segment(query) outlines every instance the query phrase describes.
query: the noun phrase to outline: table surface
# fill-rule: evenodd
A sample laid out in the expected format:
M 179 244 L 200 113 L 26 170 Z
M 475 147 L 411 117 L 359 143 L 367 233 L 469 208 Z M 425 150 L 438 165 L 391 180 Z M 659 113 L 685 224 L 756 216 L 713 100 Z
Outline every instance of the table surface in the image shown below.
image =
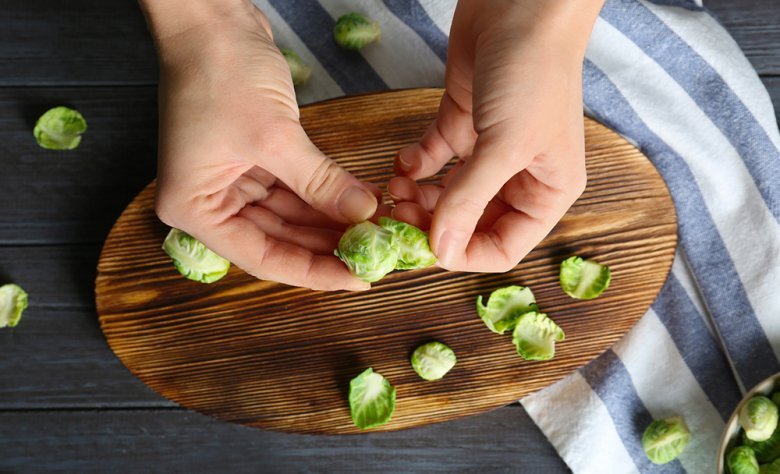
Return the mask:
M 0 283 L 17 282 L 30 293 L 30 305 L 20 326 L 0 332 L 0 472 L 51 469 L 70 471 L 218 471 L 243 472 L 442 471 L 567 472 L 567 468 L 518 403 L 462 420 L 399 432 L 340 437 L 295 435 L 262 431 L 219 422 L 180 407 L 149 390 L 123 367 L 107 346 L 97 323 L 93 291 L 96 263 L 103 240 L 122 209 L 155 175 L 156 143 L 156 65 L 152 44 L 137 6 L 134 1 L 76 0 L 0 1 Z M 709 0 L 705 2 L 731 32 L 758 71 L 776 105 L 780 107 L 780 8 L 778 0 Z M 89 132 L 77 152 L 60 154 L 39 149 L 30 134 L 37 116 L 49 107 L 60 103 L 78 108 L 89 120 Z

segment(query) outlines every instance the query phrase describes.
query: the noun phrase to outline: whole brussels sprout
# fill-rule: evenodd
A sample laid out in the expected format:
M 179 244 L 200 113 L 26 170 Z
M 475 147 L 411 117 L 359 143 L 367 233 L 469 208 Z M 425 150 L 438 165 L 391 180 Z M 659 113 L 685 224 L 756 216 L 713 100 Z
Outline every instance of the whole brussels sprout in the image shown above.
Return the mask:
M 394 233 L 387 230 L 369 221 L 365 221 L 350 227 L 342 236 L 334 253 L 339 258 L 346 264 L 351 273 L 360 279 L 369 283 L 377 281 L 395 269 L 399 254 L 399 246 Z
M 683 418 L 679 416 L 675 416 L 664 419 L 653 421 L 646 429 L 642 438 L 642 443 L 643 449 L 649 460 L 655 464 L 665 464 L 670 462 L 678 457 L 689 443 L 691 435 Z
M 373 42 L 378 41 L 381 35 L 381 29 L 378 22 L 372 20 L 358 13 L 352 12 L 339 17 L 334 27 L 333 33 L 336 43 L 344 49 L 353 50 L 360 50 L 365 46 Z
M 746 437 L 753 441 L 766 441 L 771 437 L 778 425 L 778 408 L 773 401 L 764 396 L 757 396 L 752 398 L 744 404 L 739 413 L 739 420 L 740 424 L 745 431 Z

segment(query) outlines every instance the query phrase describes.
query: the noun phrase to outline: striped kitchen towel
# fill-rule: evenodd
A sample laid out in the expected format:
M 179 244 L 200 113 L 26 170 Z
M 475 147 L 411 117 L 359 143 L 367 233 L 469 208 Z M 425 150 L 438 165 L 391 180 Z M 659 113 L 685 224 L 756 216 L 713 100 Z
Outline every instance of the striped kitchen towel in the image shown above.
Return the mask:
M 583 79 L 585 111 L 635 143 L 656 165 L 671 190 L 679 220 L 680 247 L 669 278 L 653 306 L 630 333 L 598 359 L 554 385 L 520 401 L 575 473 L 672 472 L 714 472 L 716 449 L 724 423 L 744 391 L 780 369 L 780 136 L 770 100 L 755 72 L 733 40 L 711 14 L 692 1 L 608 0 L 597 22 L 586 56 Z M 299 102 L 306 103 L 347 94 L 408 87 L 442 86 L 448 33 L 456 0 L 388 0 L 367 2 L 356 0 L 254 0 L 270 19 L 278 45 L 296 50 L 314 70 L 310 83 L 299 91 Z M 691 443 L 679 459 L 663 467 L 650 464 L 641 448 L 641 434 L 652 419 L 682 414 L 694 434 Z M 355 10 L 381 21 L 383 40 L 357 54 L 344 54 L 330 38 L 334 18 Z

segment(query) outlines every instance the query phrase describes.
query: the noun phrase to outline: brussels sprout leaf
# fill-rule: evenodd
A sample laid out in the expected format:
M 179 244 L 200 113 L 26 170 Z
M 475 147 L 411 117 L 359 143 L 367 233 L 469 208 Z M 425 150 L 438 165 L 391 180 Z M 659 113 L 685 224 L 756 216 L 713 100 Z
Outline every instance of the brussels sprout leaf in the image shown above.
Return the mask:
M 381 425 L 389 421 L 395 408 L 396 389 L 381 375 L 369 368 L 350 381 L 349 401 L 353 423 L 360 429 L 367 429 Z

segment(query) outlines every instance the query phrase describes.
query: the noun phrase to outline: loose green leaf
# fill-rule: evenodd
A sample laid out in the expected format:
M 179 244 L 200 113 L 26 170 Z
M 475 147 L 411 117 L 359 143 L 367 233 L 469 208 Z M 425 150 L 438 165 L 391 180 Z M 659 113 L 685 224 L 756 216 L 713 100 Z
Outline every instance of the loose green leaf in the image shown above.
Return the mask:
M 281 52 L 285 59 L 290 69 L 293 85 L 297 87 L 303 86 L 307 82 L 311 75 L 312 69 L 305 64 L 297 53 L 288 49 L 282 49 Z
M 15 284 L 5 284 L 0 287 L 0 328 L 9 327 L 15 327 L 19 322 L 23 312 L 28 306 L 28 294 L 22 288 Z
M 747 446 L 739 446 L 730 451 L 727 456 L 726 463 L 731 474 L 759 474 L 759 464 L 752 449 Z
M 393 233 L 368 221 L 352 226 L 341 236 L 338 245 L 338 249 L 333 253 L 346 264 L 351 273 L 361 280 L 368 282 L 378 281 L 395 268 L 399 253 L 399 246 Z
M 399 256 L 394 269 L 402 270 L 426 268 L 434 265 L 438 260 L 431 250 L 428 239 L 428 234 L 416 227 L 406 223 L 385 217 L 380 217 L 379 222 L 381 227 L 393 233 L 399 246 Z
M 390 419 L 395 408 L 396 390 L 384 377 L 377 373 L 373 372 L 372 368 L 369 368 L 350 381 L 349 401 L 353 423 L 360 429 L 367 429 L 387 423 Z
M 495 333 L 502 334 L 506 331 L 514 328 L 519 317 L 525 313 L 538 310 L 533 293 L 529 288 L 518 286 L 510 286 L 494 290 L 489 297 L 487 305 L 483 305 L 481 294 L 477 298 L 477 313 L 489 329 Z
M 338 18 L 333 31 L 334 38 L 337 44 L 345 49 L 352 50 L 359 50 L 369 44 L 379 40 L 381 33 L 381 29 L 378 22 L 372 20 L 358 13 L 349 13 Z
M 653 421 L 646 429 L 642 438 L 642 443 L 643 449 L 649 460 L 655 464 L 665 464 L 677 458 L 689 443 L 691 435 L 683 418 L 678 416 Z
M 584 260 L 576 255 L 563 261 L 560 267 L 560 283 L 563 290 L 570 296 L 577 299 L 592 299 L 597 297 L 610 286 L 611 274 L 609 267 L 601 265 L 594 261 L 590 260 Z
M 778 425 L 778 408 L 773 401 L 764 396 L 755 396 L 742 406 L 739 413 L 739 423 L 745 431 L 745 434 L 748 439 L 759 442 L 768 440 L 775 431 Z
M 59 150 L 68 150 L 75 149 L 80 144 L 83 134 L 87 128 L 86 122 L 82 115 L 77 111 L 63 106 L 59 106 L 46 111 L 37 121 L 33 132 L 38 145 L 46 149 Z
M 230 262 L 216 254 L 195 238 L 180 230 L 175 228 L 170 231 L 163 244 L 162 248 L 172 259 L 174 265 L 183 276 L 191 280 L 206 283 L 213 283 L 226 275 L 230 267 Z
M 411 357 L 411 364 L 414 371 L 422 378 L 431 381 L 442 379 L 447 372 L 453 368 L 457 361 L 455 354 L 449 347 L 440 342 L 431 342 L 418 347 L 413 353 Z
M 531 312 L 527 312 L 519 317 L 513 331 L 513 340 L 518 354 L 527 360 L 547 360 L 553 358 L 555 353 L 555 342 L 563 341 L 565 337 L 563 330 L 551 319 L 545 313 Z

